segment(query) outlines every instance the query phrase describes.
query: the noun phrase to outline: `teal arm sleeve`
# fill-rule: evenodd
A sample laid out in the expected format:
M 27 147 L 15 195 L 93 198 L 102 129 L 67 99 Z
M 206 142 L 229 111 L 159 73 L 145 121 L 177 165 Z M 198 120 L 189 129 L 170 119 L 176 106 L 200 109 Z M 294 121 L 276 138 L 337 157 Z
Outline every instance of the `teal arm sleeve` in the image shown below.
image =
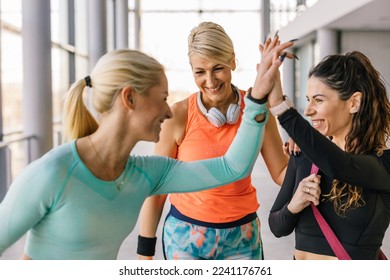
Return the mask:
M 50 179 L 46 179 L 50 176 L 43 169 L 30 168 L 34 165 L 33 163 L 30 167 L 26 168 L 22 174 L 15 179 L 8 192 L 5 198 L 0 204 L 0 254 L 7 248 L 20 238 L 32 227 L 42 219 L 50 206 L 53 197 L 54 187 L 47 187 Z
M 184 162 L 167 159 L 169 168 L 162 172 L 165 174 L 158 184 L 152 192 L 154 194 L 160 193 L 189 192 L 212 188 L 230 183 L 243 178 L 250 174 L 258 156 L 263 141 L 266 121 L 268 120 L 268 112 L 265 104 L 257 104 L 245 97 L 246 106 L 244 110 L 243 119 L 236 135 L 225 156 L 205 160 L 189 162 Z M 265 120 L 259 123 L 254 118 L 260 114 L 265 114 Z

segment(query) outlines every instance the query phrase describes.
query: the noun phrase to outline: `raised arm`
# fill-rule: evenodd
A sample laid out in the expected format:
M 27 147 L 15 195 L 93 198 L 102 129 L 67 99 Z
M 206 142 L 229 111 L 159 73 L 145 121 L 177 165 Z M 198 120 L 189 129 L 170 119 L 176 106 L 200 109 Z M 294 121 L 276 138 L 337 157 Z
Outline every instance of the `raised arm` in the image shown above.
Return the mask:
M 266 125 L 263 145 L 261 151 L 264 161 L 271 176 L 273 180 L 277 185 L 281 186 L 284 179 L 288 161 L 288 157 L 283 151 L 282 145 L 283 145 L 277 126 L 277 122 L 273 116 L 269 116 L 269 119 Z
M 276 118 L 270 115 L 268 121 L 266 125 L 263 145 L 261 151 L 264 160 L 268 170 L 274 182 L 280 186 L 281 186 L 285 177 L 288 161 L 288 157 L 283 150 L 283 143 L 278 129 L 277 124 Z M 277 90 L 282 91 L 279 72 L 273 90 Z
M 207 189 L 227 184 L 241 179 L 249 175 L 257 158 L 263 141 L 264 129 L 268 115 L 267 109 L 265 104 L 259 105 L 245 96 L 246 104 L 241 124 L 233 141 L 225 155 L 221 157 L 197 161 L 185 162 L 170 159 L 165 157 L 153 162 L 153 167 L 151 168 L 156 176 L 153 180 L 157 180 L 152 185 L 152 195 L 165 193 L 190 192 Z M 164 174 L 162 178 L 160 174 Z
M 352 185 L 379 191 L 390 191 L 390 177 L 389 172 L 386 168 L 382 158 L 374 155 L 353 154 L 344 151 L 339 147 L 311 126 L 295 109 L 291 109 L 278 113 L 278 119 L 280 123 L 306 156 L 320 168 L 320 170 L 330 177 Z M 262 63 L 258 70 L 258 77 L 262 77 L 262 79 L 256 79 L 255 85 L 252 90 L 259 93 L 260 98 L 264 98 L 268 100 L 271 110 L 277 108 L 281 109 L 290 107 L 285 101 L 282 91 L 278 90 L 267 92 L 259 90 L 257 86 L 264 82 L 268 84 L 276 85 L 275 79 L 263 74 L 266 70 L 276 66 L 271 61 L 283 60 L 285 56 L 289 57 L 292 55 L 279 48 L 284 45 L 279 45 L 272 40 L 268 40 L 263 48 L 266 51 L 273 54 L 273 56 L 268 63 Z M 284 104 L 287 106 L 279 106 Z
M 245 107 L 243 119 L 236 135 L 225 156 L 217 158 L 199 161 L 189 162 L 172 162 L 170 169 L 156 187 L 153 192 L 158 193 L 189 192 L 223 185 L 241 179 L 250 174 L 262 144 L 264 133 L 264 128 L 268 114 L 266 106 L 266 100 L 263 99 L 264 92 L 269 93 L 274 86 L 279 68 L 282 63 L 283 59 L 278 59 L 278 52 L 274 51 L 270 51 L 263 55 L 261 62 L 258 66 L 257 76 L 251 94 L 245 97 Z M 281 44 L 277 42 L 272 41 L 276 49 L 280 52 L 293 45 L 293 42 Z
M 279 54 L 285 49 L 293 45 L 292 41 L 281 45 L 279 41 L 279 37 L 277 35 L 272 38 L 268 38 L 263 45 L 259 44 L 259 49 L 262 57 L 261 64 L 258 65 L 258 75 L 252 90 L 260 93 L 262 98 L 266 98 L 272 91 L 274 95 L 279 94 L 283 94 L 280 77 L 280 72 L 276 70 L 274 78 L 264 74 L 269 68 L 276 67 L 283 61 L 284 57 L 279 60 Z M 280 186 L 282 185 L 285 175 L 288 161 L 288 157 L 283 150 L 283 145 L 277 125 L 276 119 L 271 115 L 266 126 L 266 130 L 264 138 L 264 142 L 261 151 L 264 160 L 268 170 L 274 182 Z M 270 89 L 268 92 L 263 91 L 258 87 L 263 84 L 269 85 Z M 293 56 L 287 55 L 291 58 Z
M 283 127 L 306 155 L 306 156 L 320 168 L 320 170 L 332 178 L 335 178 L 343 182 L 374 190 L 390 192 L 390 174 L 383 163 L 380 158 L 374 155 L 361 155 L 345 152 L 323 135 L 316 130 L 294 109 L 290 109 L 278 118 Z

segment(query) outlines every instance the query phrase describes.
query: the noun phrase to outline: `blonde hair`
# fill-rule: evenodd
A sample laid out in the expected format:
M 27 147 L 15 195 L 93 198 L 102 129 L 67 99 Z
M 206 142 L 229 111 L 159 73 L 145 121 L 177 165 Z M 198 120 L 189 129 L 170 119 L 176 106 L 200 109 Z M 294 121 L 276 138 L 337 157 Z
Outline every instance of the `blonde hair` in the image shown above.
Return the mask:
M 126 49 L 111 51 L 102 56 L 99 60 L 89 76 L 90 82 L 85 79 L 78 80 L 72 85 L 67 93 L 64 107 L 63 130 L 63 137 L 64 141 L 68 141 L 89 135 L 97 130 L 98 124 L 96 120 L 88 110 L 84 103 L 84 94 L 86 86 L 91 86 L 92 95 L 92 104 L 97 113 L 102 113 L 107 112 L 112 108 L 119 93 L 124 87 L 130 86 L 137 92 L 141 94 L 147 94 L 148 90 L 160 83 L 161 76 L 164 72 L 164 67 L 155 59 L 139 51 Z
M 234 48 L 232 40 L 221 26 L 215 23 L 211 22 L 202 22 L 196 27 L 192 29 L 188 38 L 188 55 L 190 58 L 193 54 L 197 54 L 207 59 L 212 61 L 216 61 L 225 65 L 230 66 L 230 64 L 235 58 Z

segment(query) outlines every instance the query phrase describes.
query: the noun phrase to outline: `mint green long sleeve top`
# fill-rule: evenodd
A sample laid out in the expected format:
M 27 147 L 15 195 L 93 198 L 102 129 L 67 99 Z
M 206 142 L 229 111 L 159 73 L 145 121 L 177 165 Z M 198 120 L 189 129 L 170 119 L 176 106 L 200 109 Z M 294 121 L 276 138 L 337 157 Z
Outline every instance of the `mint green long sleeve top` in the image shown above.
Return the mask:
M 260 124 L 253 119 L 257 114 L 267 112 L 265 105 L 258 105 L 245 97 L 246 104 L 242 123 L 234 140 L 225 156 L 201 161 L 183 162 L 166 157 L 156 156 L 129 156 L 127 164 L 118 181 L 125 180 L 119 191 L 113 182 L 104 181 L 95 177 L 81 160 L 76 148 L 76 140 L 54 148 L 42 157 L 27 166 L 20 175 L 15 179 L 0 206 L 0 255 L 27 232 L 25 253 L 33 259 L 116 259 L 121 244 L 134 228 L 143 202 L 149 196 L 166 193 L 197 191 L 224 185 L 248 176 L 251 172 L 262 144 L 266 120 Z

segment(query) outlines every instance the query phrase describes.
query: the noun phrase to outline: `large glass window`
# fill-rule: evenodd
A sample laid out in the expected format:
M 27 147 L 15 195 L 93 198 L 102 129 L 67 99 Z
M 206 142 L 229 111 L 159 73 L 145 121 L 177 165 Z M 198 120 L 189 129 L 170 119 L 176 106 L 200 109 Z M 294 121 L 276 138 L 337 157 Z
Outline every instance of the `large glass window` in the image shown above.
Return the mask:
M 21 136 L 23 129 L 23 108 L 22 104 L 23 92 L 22 81 L 23 83 L 23 49 L 21 33 L 22 20 L 21 13 L 21 0 L 13 1 L 1 1 L 1 70 L 1 82 L 2 114 L 1 118 L 2 124 L 3 141 L 9 141 Z M 2 183 L 9 183 L 12 178 L 22 167 L 26 162 L 23 143 L 17 142 L 7 147 L 2 150 L 1 161 L 9 167 L 1 170 L 3 176 L 7 177 Z
M 1 78 L 3 110 L 3 133 L 6 135 L 16 130 L 22 130 L 22 108 L 21 104 L 23 91 L 22 85 L 23 77 L 22 43 L 21 32 L 22 21 L 21 14 L 21 0 L 16 0 L 14 1 L 1 1 L 1 18 L 2 22 L 1 29 Z
M 271 10 L 271 30 L 276 30 L 280 29 L 285 26 L 290 22 L 295 19 L 295 17 L 299 15 L 309 7 L 315 4 L 319 0 L 270 0 Z

